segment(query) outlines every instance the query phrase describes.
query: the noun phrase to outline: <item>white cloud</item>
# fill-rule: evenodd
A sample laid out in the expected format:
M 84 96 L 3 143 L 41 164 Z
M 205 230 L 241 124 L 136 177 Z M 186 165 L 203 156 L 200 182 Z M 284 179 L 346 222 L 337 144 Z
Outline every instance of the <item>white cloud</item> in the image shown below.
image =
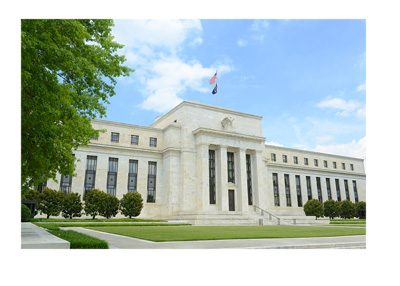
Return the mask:
M 325 143 L 330 141 L 334 139 L 334 137 L 330 135 L 320 135 L 322 136 L 318 136 L 315 138 L 317 143 Z
M 248 42 L 246 40 L 240 39 L 237 41 L 237 45 L 240 47 L 242 47 L 247 46 Z
M 366 90 L 366 83 L 362 84 L 358 86 L 357 87 L 357 91 L 361 91 Z
M 358 113 L 359 108 L 363 109 L 363 104 L 359 102 L 351 100 L 347 101 L 343 99 L 339 98 L 334 98 L 332 99 L 326 100 L 321 102 L 317 104 L 317 107 L 322 108 L 330 108 L 338 110 L 337 115 L 341 116 L 342 117 L 348 117 L 350 114 L 354 112 Z
M 264 20 L 254 20 L 250 28 L 253 31 L 259 31 L 264 29 L 268 29 L 270 25 L 268 21 Z
M 366 136 L 358 141 L 354 140 L 348 143 L 341 144 L 323 145 L 318 145 L 312 150 L 314 151 L 333 154 L 353 157 L 360 158 L 365 158 L 366 156 Z
M 139 106 L 144 109 L 160 112 L 164 112 L 174 107 L 182 101 L 180 97 L 185 91 L 189 89 L 201 92 L 211 92 L 207 83 L 206 85 L 205 79 L 210 79 L 217 68 L 219 75 L 232 70 L 229 58 L 223 63 L 216 63 L 209 67 L 203 67 L 201 63 L 197 61 L 184 60 L 178 56 L 182 50 L 184 44 L 194 47 L 202 44 L 203 40 L 201 36 L 202 30 L 201 22 L 198 20 L 116 20 L 113 32 L 117 41 L 126 45 L 122 52 L 126 57 L 128 65 L 135 69 L 132 79 L 133 78 L 143 85 L 142 92 L 145 99 Z

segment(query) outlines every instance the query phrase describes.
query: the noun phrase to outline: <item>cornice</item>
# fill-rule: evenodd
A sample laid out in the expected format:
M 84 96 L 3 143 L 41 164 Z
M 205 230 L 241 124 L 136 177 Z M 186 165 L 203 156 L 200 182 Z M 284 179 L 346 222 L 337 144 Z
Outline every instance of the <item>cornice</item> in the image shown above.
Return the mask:
M 205 134 L 217 135 L 225 137 L 233 137 L 237 138 L 263 142 L 266 140 L 265 137 L 256 136 L 252 135 L 248 135 L 240 133 L 224 131 L 207 128 L 200 127 L 191 132 L 196 136 L 198 135 Z
M 138 129 L 146 131 L 152 131 L 160 133 L 164 132 L 163 131 L 163 129 L 151 127 L 140 126 L 131 124 L 115 122 L 97 119 L 93 119 L 91 120 L 93 123 L 97 123 L 102 125 L 111 126 L 123 127 L 124 128 Z

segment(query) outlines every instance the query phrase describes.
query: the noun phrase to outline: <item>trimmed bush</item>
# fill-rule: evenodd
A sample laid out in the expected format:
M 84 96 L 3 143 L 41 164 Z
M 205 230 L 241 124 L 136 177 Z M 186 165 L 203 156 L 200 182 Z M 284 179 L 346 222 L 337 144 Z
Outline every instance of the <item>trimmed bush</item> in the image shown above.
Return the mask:
M 104 198 L 105 193 L 97 189 L 93 189 L 93 190 L 88 191 L 85 198 L 85 203 L 84 210 L 86 214 L 92 216 L 92 219 L 95 219 L 96 215 L 100 215 L 100 210 L 102 201 Z
M 366 210 L 366 202 L 362 201 L 358 201 L 360 202 L 355 203 L 356 213 L 355 215 L 358 219 L 359 217 L 359 210 Z
M 356 213 L 356 209 L 355 204 L 348 200 L 343 200 L 345 201 L 340 202 L 339 207 L 340 213 L 340 217 L 347 219 L 354 218 L 354 217 Z
M 70 193 L 65 196 L 63 203 L 62 214 L 64 218 L 68 218 L 71 219 L 74 217 L 81 217 L 83 208 L 83 205 L 81 201 L 81 197 L 79 194 L 75 193 Z
M 119 200 L 114 196 L 110 194 L 106 193 L 104 193 L 104 197 L 102 200 L 101 205 L 100 203 L 99 215 L 106 217 L 108 219 L 109 219 L 114 216 L 116 216 L 119 210 Z
M 39 199 L 40 193 L 32 189 L 31 189 L 25 194 L 24 199 L 25 200 L 34 200 L 38 201 Z
M 63 202 L 65 195 L 63 192 L 58 191 L 48 188 L 46 188 L 40 193 L 37 205 L 38 210 L 42 211 L 42 213 L 46 214 L 48 219 L 51 216 L 58 216 L 62 210 Z
M 134 192 L 130 193 L 128 193 L 124 194 L 122 200 L 121 198 L 120 203 L 121 213 L 125 216 L 126 216 L 130 218 L 134 217 L 139 216 L 141 211 L 143 207 L 143 200 L 140 193 Z
M 313 199 L 308 201 L 307 202 L 304 206 L 304 211 L 306 215 L 307 216 L 311 216 L 322 217 L 324 214 L 323 207 L 322 203 L 318 200 L 317 199 Z
M 324 211 L 324 216 L 329 218 L 332 219 L 339 216 L 339 202 L 332 200 L 328 200 L 324 202 L 324 207 L 323 205 Z
M 21 222 L 28 222 L 30 221 L 30 217 L 31 211 L 25 204 L 21 204 Z

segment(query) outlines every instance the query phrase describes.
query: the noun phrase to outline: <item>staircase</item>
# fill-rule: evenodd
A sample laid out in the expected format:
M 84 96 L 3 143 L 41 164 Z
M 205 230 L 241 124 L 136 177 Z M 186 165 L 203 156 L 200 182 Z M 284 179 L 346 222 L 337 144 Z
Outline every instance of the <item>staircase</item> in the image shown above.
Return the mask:
M 257 219 L 252 217 L 244 216 L 242 212 L 236 211 L 230 211 L 216 212 L 212 213 L 206 212 L 192 211 L 194 212 L 178 212 L 175 216 L 168 218 L 169 221 L 176 220 L 192 224 L 193 225 L 257 225 L 258 223 Z

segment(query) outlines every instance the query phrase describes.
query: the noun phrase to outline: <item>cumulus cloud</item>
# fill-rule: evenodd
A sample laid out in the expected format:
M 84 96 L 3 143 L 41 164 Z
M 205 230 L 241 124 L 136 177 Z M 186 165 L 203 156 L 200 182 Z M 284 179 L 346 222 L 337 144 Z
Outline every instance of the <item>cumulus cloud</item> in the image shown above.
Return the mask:
M 317 107 L 322 108 L 330 108 L 338 110 L 336 114 L 342 117 L 348 117 L 351 113 L 359 111 L 358 110 L 358 109 L 363 107 L 363 104 L 359 102 L 351 100 L 347 101 L 341 98 L 335 98 L 331 99 L 325 100 L 317 104 Z
M 366 83 L 362 84 L 358 86 L 357 87 L 357 91 L 363 91 L 364 90 L 365 92 L 366 88 Z
M 347 156 L 359 158 L 365 158 L 366 154 L 366 137 L 361 138 L 363 139 L 357 140 L 359 141 L 354 140 L 348 143 L 339 144 L 323 145 L 317 145 L 313 150 L 318 152 L 329 153 L 331 154 Z
M 242 47 L 247 46 L 248 42 L 246 40 L 240 39 L 237 41 L 237 45 L 240 47 Z
M 113 32 L 117 41 L 126 45 L 122 52 L 126 57 L 128 65 L 135 69 L 134 77 L 143 86 L 142 91 L 145 99 L 139 106 L 144 109 L 149 110 L 154 110 L 158 112 L 164 112 L 174 107 L 182 101 L 180 97 L 185 91 L 189 89 L 201 92 L 209 92 L 209 86 L 205 84 L 205 80 L 211 78 L 217 68 L 219 75 L 232 70 L 229 61 L 222 63 L 216 63 L 209 67 L 205 67 L 199 62 L 195 60 L 184 60 L 179 55 L 184 45 L 194 48 L 202 44 L 203 40 L 201 36 L 202 32 L 201 22 L 198 20 L 116 20 Z

